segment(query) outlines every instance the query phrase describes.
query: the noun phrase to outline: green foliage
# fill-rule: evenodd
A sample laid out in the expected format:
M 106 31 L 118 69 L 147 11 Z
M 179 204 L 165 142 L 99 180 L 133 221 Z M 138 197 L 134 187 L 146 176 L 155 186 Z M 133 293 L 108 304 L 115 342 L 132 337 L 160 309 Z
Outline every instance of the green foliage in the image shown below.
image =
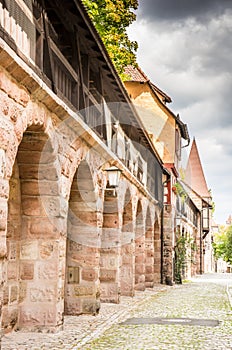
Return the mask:
M 184 236 L 180 234 L 180 232 L 177 232 L 176 235 L 176 242 L 174 250 L 175 252 L 175 281 L 177 284 L 181 284 L 182 282 L 182 276 L 186 261 L 187 240 L 188 239 Z
M 177 191 L 178 196 L 180 197 L 182 202 L 186 202 L 185 201 L 187 197 L 187 194 L 183 187 L 182 186 L 179 182 L 176 182 L 175 186 Z
M 215 202 L 213 201 L 211 202 L 212 208 L 212 214 L 216 213 L 215 212 Z M 210 194 L 212 199 L 212 190 L 210 189 L 208 189 L 208 190 Z
M 215 258 L 218 259 L 218 258 L 222 258 L 227 262 L 231 263 L 232 265 L 232 226 L 227 227 L 229 228 L 221 227 L 220 230 L 219 234 L 215 235 L 213 246 Z
M 138 5 L 138 0 L 82 0 L 87 10 L 89 15 L 93 22 L 114 64 L 117 71 L 123 80 L 124 77 L 124 68 L 128 65 L 136 66 L 136 52 L 138 47 L 137 42 L 130 40 L 126 31 L 127 27 L 136 19 L 136 14 L 132 11 L 137 9 Z
M 226 234 L 225 255 L 225 261 L 230 262 L 228 263 L 232 264 L 232 226 L 228 226 L 230 227 L 228 228 Z

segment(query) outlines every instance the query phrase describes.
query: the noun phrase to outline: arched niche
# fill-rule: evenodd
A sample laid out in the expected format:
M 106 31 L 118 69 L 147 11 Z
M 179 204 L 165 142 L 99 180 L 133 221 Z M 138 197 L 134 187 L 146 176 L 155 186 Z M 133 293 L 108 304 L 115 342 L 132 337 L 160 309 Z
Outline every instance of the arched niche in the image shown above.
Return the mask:
M 68 216 L 67 233 L 66 268 L 65 297 L 65 314 L 70 315 L 76 315 L 84 313 L 96 314 L 99 310 L 100 306 L 99 299 L 100 295 L 99 290 L 99 280 L 100 236 L 97 212 L 97 204 L 95 190 L 92 175 L 87 161 L 83 160 L 79 165 L 74 175 L 71 187 L 69 202 Z
M 59 269 L 65 247 L 64 233 L 65 229 L 59 193 L 58 177 L 56 159 L 50 140 L 41 127 L 32 126 L 25 131 L 16 156 L 9 182 L 9 192 L 7 226 L 7 262 L 6 281 L 4 289 L 5 300 L 2 311 L 3 328 L 8 332 L 11 328 L 38 331 L 45 330 L 53 330 L 62 325 L 63 320 L 62 316 L 63 310 L 62 297 L 59 293 L 59 288 L 62 289 L 63 279 Z

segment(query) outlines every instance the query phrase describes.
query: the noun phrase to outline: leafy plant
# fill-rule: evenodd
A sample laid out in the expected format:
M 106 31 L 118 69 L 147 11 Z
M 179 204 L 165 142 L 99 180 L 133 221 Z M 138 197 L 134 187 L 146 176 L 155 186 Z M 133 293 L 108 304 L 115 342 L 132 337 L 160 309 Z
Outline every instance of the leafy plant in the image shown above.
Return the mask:
M 213 244 L 214 254 L 216 259 L 221 258 L 223 258 L 227 263 L 228 261 L 231 265 L 232 263 L 232 226 L 228 226 L 230 227 L 222 227 L 220 228 L 220 232 L 216 235 L 215 236 Z
M 138 46 L 137 42 L 129 39 L 126 29 L 137 17 L 133 11 L 138 8 L 138 0 L 83 0 L 82 1 L 87 10 L 89 15 L 93 22 L 114 64 L 117 71 L 122 79 L 128 78 L 124 74 L 124 68 L 128 65 L 136 66 L 136 53 Z
M 176 194 L 180 197 L 182 202 L 184 202 L 186 200 L 187 196 L 188 196 L 186 192 L 182 186 L 179 182 L 176 182 L 174 186 L 176 190 Z
M 187 238 L 178 231 L 176 235 L 176 243 L 174 248 L 175 254 L 175 282 L 178 284 L 182 284 L 182 282 L 183 274 L 186 262 L 187 244 Z

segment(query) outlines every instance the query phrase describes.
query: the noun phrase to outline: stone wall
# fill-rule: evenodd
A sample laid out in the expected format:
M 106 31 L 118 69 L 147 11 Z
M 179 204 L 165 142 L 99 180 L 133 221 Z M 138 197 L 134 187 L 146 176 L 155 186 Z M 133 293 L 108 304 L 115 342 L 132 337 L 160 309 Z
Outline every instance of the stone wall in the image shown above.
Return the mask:
M 121 176 L 119 187 L 113 195 L 106 190 L 107 179 L 104 165 L 119 161 L 71 109 L 47 88 L 32 71 L 8 48 L 0 46 L 0 59 L 3 63 L 0 69 L 0 239 L 0 254 L 2 325 L 5 332 L 17 329 L 54 331 L 60 328 L 65 314 L 98 313 L 101 301 L 120 302 L 120 294 L 133 296 L 135 288 L 142 290 L 158 281 L 158 271 L 160 267 L 160 225 L 160 209 L 141 186 L 137 186 L 134 178 L 126 169 Z

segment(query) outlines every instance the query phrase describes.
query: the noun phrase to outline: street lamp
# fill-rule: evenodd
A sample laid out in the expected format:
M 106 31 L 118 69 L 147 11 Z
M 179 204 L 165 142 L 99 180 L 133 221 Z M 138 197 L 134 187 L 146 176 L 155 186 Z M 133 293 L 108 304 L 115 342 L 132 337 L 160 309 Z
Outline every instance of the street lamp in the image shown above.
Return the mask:
M 107 175 L 107 179 L 108 181 L 106 187 L 107 190 L 113 191 L 112 195 L 115 196 L 116 196 L 116 190 L 114 190 L 118 187 L 119 183 L 120 177 L 122 170 L 121 170 L 115 166 L 111 166 L 110 168 L 106 169 Z

